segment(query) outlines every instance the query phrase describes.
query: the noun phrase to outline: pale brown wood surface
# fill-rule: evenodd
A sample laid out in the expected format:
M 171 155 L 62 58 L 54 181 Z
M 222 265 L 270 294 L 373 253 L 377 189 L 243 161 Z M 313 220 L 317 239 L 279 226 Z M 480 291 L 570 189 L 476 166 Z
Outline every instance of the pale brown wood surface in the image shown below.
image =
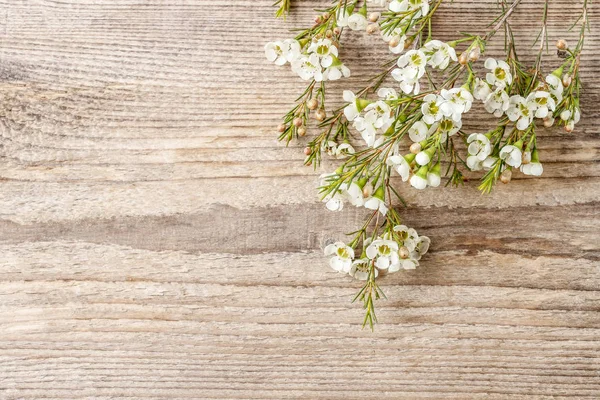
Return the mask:
M 330 270 L 321 250 L 323 243 L 357 227 L 365 211 L 349 208 L 338 215 L 327 212 L 316 196 L 316 176 L 332 167 L 328 161 L 319 172 L 302 166 L 302 142 L 285 147 L 276 141 L 275 127 L 304 84 L 286 68 L 278 68 L 265 61 L 262 47 L 266 41 L 289 36 L 288 27 L 311 24 L 314 9 L 327 1 L 299 1 L 288 21 L 274 21 L 271 1 L 145 0 L 0 0 L 0 399 L 153 399 L 411 399 L 600 398 L 600 127 L 600 32 L 595 12 L 583 62 L 583 119 L 573 135 L 554 128 L 541 133 L 540 146 L 545 175 L 531 180 L 520 175 L 488 196 L 479 195 L 475 180 L 458 189 L 441 188 L 418 192 L 398 183 L 410 206 L 402 212 L 407 223 L 433 239 L 433 246 L 419 269 L 389 276 L 380 282 L 389 299 L 379 303 L 379 320 L 375 332 L 360 329 L 363 311 L 350 301 L 360 284 Z M 359 89 L 388 56 L 381 40 L 353 32 L 346 35 L 342 56 L 354 74 L 350 80 L 332 85 L 331 98 L 339 98 L 341 87 Z M 438 38 L 456 38 L 460 29 L 483 34 L 497 12 L 494 1 L 457 0 L 442 7 L 434 26 Z M 541 1 L 525 0 L 512 18 L 527 61 L 532 59 L 532 43 L 538 31 Z M 574 43 L 576 32 L 564 33 L 574 20 L 579 1 L 550 1 L 550 43 L 562 36 Z M 493 122 L 478 110 L 466 121 L 468 131 L 482 131 Z M 489 55 L 501 54 L 501 35 L 490 44 Z M 560 63 L 552 50 L 545 57 L 550 67 Z

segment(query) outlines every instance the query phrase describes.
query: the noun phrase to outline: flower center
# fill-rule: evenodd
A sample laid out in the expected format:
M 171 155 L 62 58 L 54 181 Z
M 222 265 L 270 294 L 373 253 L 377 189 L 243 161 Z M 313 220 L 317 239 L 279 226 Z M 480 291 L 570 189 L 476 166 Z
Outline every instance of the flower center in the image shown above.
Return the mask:
M 494 73 L 496 78 L 499 80 L 504 80 L 506 77 L 506 71 L 503 69 L 499 67 L 497 68 L 496 68 Z
M 453 128 L 453 124 L 452 121 L 446 119 L 440 122 L 440 129 L 445 132 L 449 131 Z
M 433 115 L 435 115 L 439 112 L 439 108 L 435 102 L 431 102 L 429 106 L 429 113 Z
M 380 245 L 378 248 L 378 252 L 382 255 L 389 255 L 391 251 L 390 247 L 386 245 Z
M 340 258 L 344 258 L 345 259 L 349 258 L 349 256 L 347 250 L 345 248 L 341 248 L 341 247 L 337 249 L 337 253 Z
M 316 52 L 320 55 L 327 55 L 329 52 L 329 47 L 325 45 L 320 45 L 319 47 L 318 45 Z

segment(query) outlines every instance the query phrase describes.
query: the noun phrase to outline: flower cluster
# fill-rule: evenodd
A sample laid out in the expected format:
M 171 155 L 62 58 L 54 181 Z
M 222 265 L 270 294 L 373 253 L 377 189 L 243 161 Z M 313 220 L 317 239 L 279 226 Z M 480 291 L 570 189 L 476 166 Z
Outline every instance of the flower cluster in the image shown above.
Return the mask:
M 337 80 L 342 77 L 350 77 L 350 70 L 338 59 L 338 48 L 330 38 L 322 38 L 309 43 L 302 44 L 298 40 L 292 39 L 267 43 L 265 46 L 265 54 L 268 60 L 280 66 L 290 62 L 292 71 L 296 73 L 300 78 L 307 81 L 313 79 L 317 82 L 332 80 Z
M 355 258 L 355 249 L 342 242 L 337 242 L 327 245 L 324 250 L 326 256 L 331 256 L 330 265 L 335 271 L 346 273 L 359 280 L 365 280 L 369 278 L 370 269 L 374 268 L 375 278 L 382 274 L 393 273 L 402 270 L 411 270 L 417 267 L 422 256 L 429 250 L 430 240 L 427 236 L 419 236 L 415 230 L 404 225 L 397 225 L 381 236 L 366 239 L 363 244 L 362 257 Z
M 268 43 L 265 47 L 266 58 L 277 65 L 290 64 L 293 71 L 309 84 L 295 107 L 287 113 L 280 128 L 280 140 L 304 137 L 309 122 L 308 117 L 313 111 L 320 132 L 311 138 L 304 149 L 306 165 L 319 166 L 322 153 L 342 162 L 335 172 L 321 175 L 320 197 L 329 211 L 342 211 L 347 203 L 372 211 L 366 222 L 349 243 L 337 242 L 325 247 L 332 268 L 366 282 L 356 298 L 363 301 L 366 311 L 365 324 L 375 322 L 373 301 L 384 296 L 374 279 L 389 273 L 417 268 L 421 257 L 429 250 L 430 239 L 403 225 L 394 203 L 394 198 L 405 204 L 395 182 L 408 182 L 413 189 L 437 188 L 442 183 L 442 164 L 449 184 L 457 186 L 464 183 L 463 171 L 484 171 L 479 188 L 484 193 L 490 192 L 497 182 L 509 183 L 515 170 L 527 175 L 538 176 L 544 173 L 536 140 L 540 129 L 562 124 L 566 132 L 572 133 L 581 116 L 579 101 L 581 86 L 579 70 L 586 28 L 588 0 L 583 0 L 580 39 L 574 48 L 561 39 L 556 44 L 560 58 L 552 69 L 547 71 L 542 63 L 544 44 L 547 40 L 546 22 L 548 1 L 543 11 L 539 53 L 534 64 L 527 67 L 520 62 L 509 18 L 522 0 L 514 0 L 510 6 L 505 4 L 490 30 L 484 35 L 463 34 L 460 38 L 446 42 L 433 38 L 432 19 L 443 0 L 366 0 L 358 9 L 359 0 L 337 1 L 315 18 L 315 25 L 301 32 L 293 39 Z M 346 28 L 380 34 L 394 58 L 360 91 L 343 90 L 344 106 L 326 113 L 325 108 L 326 82 L 350 75 L 349 69 L 338 59 L 342 32 Z M 482 107 L 496 119 L 496 125 L 488 131 L 464 132 L 463 123 L 472 109 Z M 476 66 L 492 38 L 499 31 L 505 31 L 506 53 L 502 58 L 486 58 L 481 69 Z M 368 7 L 387 7 L 387 11 L 368 13 Z M 393 85 L 382 87 L 389 76 Z

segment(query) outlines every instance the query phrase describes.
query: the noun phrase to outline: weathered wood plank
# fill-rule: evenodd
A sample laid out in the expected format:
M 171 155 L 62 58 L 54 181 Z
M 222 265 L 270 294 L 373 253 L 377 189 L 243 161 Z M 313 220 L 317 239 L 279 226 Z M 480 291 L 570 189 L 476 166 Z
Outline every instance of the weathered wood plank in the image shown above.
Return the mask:
M 289 26 L 310 24 L 318 0 L 299 2 L 287 22 L 272 20 L 271 1 L 188 1 L 0 0 L 0 399 L 152 399 L 361 399 L 371 397 L 394 399 L 547 399 L 600 397 L 600 152 L 599 121 L 600 78 L 600 20 L 594 12 L 584 62 L 583 119 L 574 135 L 551 129 L 542 132 L 539 144 L 546 172 L 534 180 L 519 175 L 489 196 L 480 196 L 475 179 L 463 188 L 419 192 L 397 183 L 410 206 L 404 211 L 405 221 L 433 239 L 432 249 L 417 270 L 385 277 L 380 281 L 390 300 L 381 302 L 376 333 L 360 330 L 362 309 L 349 301 L 361 284 L 329 270 L 321 253 L 322 244 L 355 228 L 365 213 L 349 208 L 339 215 L 327 212 L 314 193 L 318 175 L 334 166 L 327 160 L 320 171 L 301 166 L 303 141 L 286 148 L 276 141 L 273 130 L 303 84 L 286 69 L 267 65 L 261 48 L 266 41 L 287 36 Z M 388 54 L 378 38 L 349 32 L 342 56 L 354 74 L 350 80 L 330 86 L 337 107 L 341 87 L 359 89 Z M 496 13 L 496 1 L 457 0 L 442 7 L 434 28 L 441 39 L 455 38 L 459 29 L 483 32 Z M 523 60 L 531 60 L 540 1 L 524 1 L 514 17 L 517 38 L 524 43 Z M 577 33 L 565 31 L 574 20 L 569 14 L 573 1 L 550 1 L 550 39 L 574 39 Z M 483 130 L 487 123 L 480 108 L 464 124 L 468 131 Z M 501 54 L 502 40 L 498 37 L 488 48 L 489 55 Z M 551 53 L 545 58 L 552 67 L 560 61 Z

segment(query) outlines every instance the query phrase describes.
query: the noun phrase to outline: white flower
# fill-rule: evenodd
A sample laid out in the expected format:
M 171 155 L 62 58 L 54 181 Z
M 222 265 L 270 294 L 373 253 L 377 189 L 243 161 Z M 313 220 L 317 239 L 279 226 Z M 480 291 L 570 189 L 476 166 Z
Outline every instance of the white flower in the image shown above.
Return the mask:
M 400 82 L 400 88 L 407 94 L 411 93 L 418 94 L 420 90 L 420 85 L 418 81 L 425 73 L 425 68 L 427 61 L 426 55 L 420 50 L 411 50 L 399 57 L 397 64 L 398 67 L 391 72 L 394 79 Z
M 424 165 L 428 165 L 436 151 L 436 147 L 430 147 L 428 148 L 423 150 L 418 153 L 415 158 L 416 163 L 422 166 Z
M 562 102 L 564 88 L 561 79 L 553 74 L 549 74 L 545 80 L 548 85 L 550 92 L 555 99 L 556 104 Z
M 376 137 L 377 129 L 374 124 L 377 122 L 377 118 L 376 114 L 372 113 L 363 117 L 359 116 L 353 120 L 353 125 L 360 133 L 367 146 L 372 147 L 374 146 Z
M 468 138 L 466 143 L 469 143 L 468 149 L 468 153 L 472 156 L 476 157 L 480 161 L 485 160 L 491 153 L 491 145 L 488 137 L 482 134 L 477 133 L 472 133 Z
M 352 261 L 354 258 L 354 250 L 342 242 L 336 242 L 336 243 L 325 246 L 324 252 L 326 256 L 333 255 L 333 256 L 330 260 L 330 265 L 335 271 L 349 273 L 353 264 Z
M 408 131 L 410 139 L 414 142 L 420 142 L 426 139 L 429 129 L 425 123 L 421 121 L 416 121 L 409 129 Z
M 531 102 L 536 105 L 535 116 L 537 118 L 545 118 L 549 115 L 551 115 L 550 111 L 554 111 L 556 107 L 555 100 L 552 98 L 550 93 L 545 91 L 539 91 L 539 90 L 530 94 L 527 99 L 527 102 Z
M 535 113 L 536 106 L 535 102 L 529 100 L 522 97 L 523 96 L 515 95 L 510 97 L 510 103 L 506 113 L 510 121 L 517 121 L 516 125 L 518 130 L 525 130 L 532 123 Z
M 426 188 L 427 186 L 427 174 L 428 170 L 427 166 L 423 166 L 419 168 L 419 169 L 410 179 L 410 184 L 416 189 L 421 190 Z
M 343 7 L 344 8 L 339 8 L 336 14 L 336 21 L 338 26 L 340 27 L 344 27 L 348 26 L 348 22 L 350 15 L 349 9 L 348 11 L 347 8 Z
M 442 141 L 446 140 L 447 136 L 452 136 L 460 130 L 462 126 L 462 122 L 453 120 L 448 118 L 444 118 L 439 122 L 433 124 L 430 129 L 430 134 L 437 131 L 441 135 Z
M 364 197 L 365 188 L 367 184 L 367 180 L 368 179 L 364 178 L 357 181 L 352 181 L 348 186 L 345 182 L 341 187 L 345 192 L 348 200 L 353 206 L 360 207 L 364 205 L 365 198 Z
M 333 156 L 336 154 L 337 148 L 337 143 L 334 141 L 330 140 L 328 141 L 323 143 L 322 146 L 322 150 L 326 152 L 329 156 Z
M 360 115 L 360 113 L 364 107 L 363 103 L 360 98 L 357 97 L 352 91 L 348 90 L 343 90 L 343 98 L 348 104 L 344 109 L 344 114 L 348 121 L 354 121 L 354 119 Z
M 443 98 L 447 101 L 447 103 L 450 107 L 452 114 L 452 119 L 457 122 L 461 121 L 462 115 L 470 110 L 473 100 L 473 96 L 466 88 L 463 87 L 459 88 L 455 88 L 448 90 L 442 88 L 441 94 Z
M 351 269 L 349 273 L 352 276 L 356 279 L 361 280 L 367 280 L 369 276 L 369 272 L 371 260 L 367 258 L 360 258 L 362 259 L 355 260 L 352 265 Z M 374 272 L 375 277 L 378 277 L 379 272 L 375 267 Z
M 501 60 L 496 60 L 492 58 L 488 58 L 485 62 L 485 67 L 492 71 L 486 74 L 486 80 L 489 84 L 494 85 L 498 87 L 504 87 L 510 85 L 512 82 L 512 76 L 510 72 L 510 68 L 508 64 Z
M 283 42 L 279 40 L 274 42 L 270 42 L 265 45 L 265 55 L 270 62 L 275 63 L 275 65 L 282 65 L 288 62 L 287 56 L 290 47 L 289 43 Z
M 401 26 L 396 28 L 392 31 L 388 33 L 382 32 L 382 37 L 384 41 L 388 43 L 389 51 L 395 54 L 401 54 L 404 50 L 407 37 L 403 33 L 403 27 Z M 389 45 L 389 43 L 396 44 L 393 46 Z
M 320 65 L 326 68 L 330 66 L 333 62 L 334 58 L 338 56 L 338 50 L 336 46 L 332 42 L 330 39 L 319 39 L 318 41 L 312 42 L 308 48 L 308 53 L 314 53 L 319 57 L 320 61 Z
M 527 175 L 538 176 L 542 175 L 543 171 L 543 167 L 541 163 L 537 162 L 532 162 L 530 163 L 521 165 L 520 169 L 523 174 Z
M 482 169 L 483 167 L 483 161 L 481 160 L 476 156 L 468 156 L 466 160 L 467 165 L 470 170 L 473 171 L 478 171 Z
M 574 123 L 575 124 L 579 122 L 580 120 L 580 112 L 579 108 L 575 107 L 573 112 L 570 110 L 565 110 L 561 112 L 560 117 L 563 121 L 569 121 Z
M 482 163 L 482 168 L 487 171 L 491 170 L 498 161 L 498 157 L 488 156 Z
M 292 71 L 296 73 L 304 80 L 316 79 L 314 80 L 318 82 L 323 81 L 322 69 L 319 58 L 314 52 L 308 56 L 303 56 L 293 62 L 292 63 Z
M 382 215 L 386 215 L 388 209 L 385 203 L 385 194 L 383 186 L 378 187 L 375 192 L 375 193 L 365 201 L 364 206 L 365 208 L 373 210 L 378 210 Z
M 416 242 L 416 244 L 414 250 L 412 250 L 410 254 L 410 258 L 414 260 L 420 260 L 422 256 L 422 255 L 426 254 L 430 246 L 431 241 L 430 241 L 429 237 L 425 236 L 419 236 Z
M 336 148 L 335 153 L 335 157 L 338 159 L 346 158 L 355 153 L 355 150 L 351 144 L 346 142 L 341 144 Z
M 476 78 L 474 86 L 474 89 L 473 94 L 474 98 L 482 101 L 486 101 L 488 97 L 491 93 L 491 91 L 490 87 L 488 83 L 478 78 Z
M 415 229 L 408 227 L 404 225 L 396 225 L 393 229 L 396 234 L 399 238 L 403 246 L 407 248 L 410 251 L 414 251 L 418 242 L 419 237 Z
M 351 73 L 348 67 L 347 67 L 336 59 L 338 62 L 334 62 L 334 64 L 327 68 L 323 73 L 323 80 L 337 80 L 342 77 L 350 77 Z
M 494 92 L 490 93 L 486 100 L 484 104 L 486 111 L 493 114 L 497 117 L 502 117 L 503 113 L 507 111 L 510 105 L 510 98 L 508 94 L 503 88 L 497 88 Z
M 430 125 L 437 121 L 439 121 L 445 116 L 450 116 L 452 113 L 452 109 L 443 97 L 437 95 L 432 93 L 427 95 L 423 98 L 423 102 L 421 106 L 421 110 L 423 115 L 423 121 Z M 424 140 L 422 139 L 417 141 Z
M 361 30 L 365 30 L 367 28 L 368 22 L 365 16 L 360 13 L 354 13 L 349 17 L 348 22 L 348 27 L 353 30 L 357 31 Z
M 441 167 L 439 160 L 438 162 L 433 168 L 429 169 L 428 173 L 427 174 L 427 186 L 432 187 L 437 187 L 440 185 L 441 181 L 441 177 L 440 173 Z
M 389 5 L 389 10 L 395 12 L 417 11 L 412 15 L 412 19 L 417 18 L 426 15 L 429 11 L 429 0 L 393 0 Z
M 408 179 L 410 174 L 410 166 L 407 160 L 401 155 L 394 155 L 389 157 L 386 161 L 387 165 L 395 169 L 402 179 L 405 183 Z
M 375 261 L 375 266 L 381 270 L 389 270 L 389 272 L 394 272 L 400 269 L 398 252 L 398 245 L 395 241 L 381 238 L 380 238 L 373 241 L 366 249 L 366 254 L 368 258 Z
M 324 197 L 322 201 L 326 203 L 326 208 L 331 211 L 339 211 L 343 210 L 345 193 L 339 189 L 334 192 L 329 193 Z M 338 174 L 336 173 L 330 173 L 326 174 L 322 174 L 320 177 L 320 188 L 326 188 Z
M 522 162 L 522 152 L 520 148 L 516 146 L 512 145 L 506 145 L 500 150 L 499 157 L 500 159 L 504 160 L 507 165 L 514 167 L 519 167 Z
M 427 55 L 429 55 L 428 64 L 434 68 L 445 69 L 447 68 L 451 60 L 456 62 L 457 58 L 455 50 L 448 44 L 438 40 L 431 40 L 425 44 L 424 48 Z
M 377 91 L 377 95 L 382 99 L 388 101 L 399 99 L 396 91 L 392 88 L 381 88 Z
M 539 160 L 539 156 L 536 148 L 531 155 L 531 159 L 529 163 L 523 164 L 521 165 L 520 169 L 523 174 L 528 175 L 538 176 L 542 175 L 543 171 L 543 167 Z

